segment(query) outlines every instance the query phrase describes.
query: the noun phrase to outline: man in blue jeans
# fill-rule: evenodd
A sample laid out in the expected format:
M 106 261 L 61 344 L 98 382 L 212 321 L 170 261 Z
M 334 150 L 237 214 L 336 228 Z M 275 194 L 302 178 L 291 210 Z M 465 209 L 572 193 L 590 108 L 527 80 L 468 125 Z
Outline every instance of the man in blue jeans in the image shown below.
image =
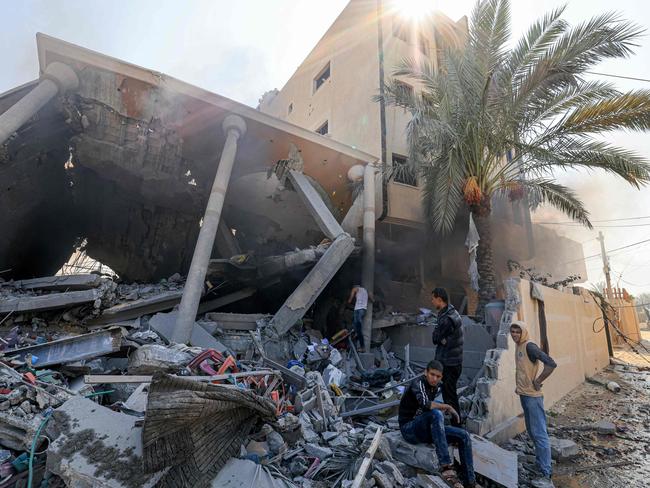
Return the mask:
M 449 405 L 434 401 L 440 391 L 443 374 L 443 366 L 439 361 L 433 360 L 428 363 L 423 376 L 413 380 L 405 391 L 400 401 L 398 419 L 402 436 L 408 442 L 414 444 L 422 443 L 433 444 L 436 450 L 442 478 L 453 488 L 474 487 L 480 488 L 475 479 L 471 440 L 470 436 L 464 429 L 451 426 L 444 426 L 444 413 L 448 411 L 457 421 L 459 416 L 455 409 Z M 449 453 L 448 443 L 456 444 L 459 449 L 463 484 L 458 478 L 453 466 L 453 462 Z
M 365 346 L 363 334 L 363 322 L 367 311 L 369 298 L 372 299 L 365 288 L 360 285 L 354 285 L 349 296 L 348 304 L 352 304 L 352 301 L 355 300 L 353 320 L 353 324 L 359 349 L 358 352 L 365 352 Z
M 557 365 L 554 360 L 543 351 L 533 342 L 529 340 L 529 333 L 525 324 L 520 321 L 513 321 L 510 328 L 510 334 L 516 345 L 515 357 L 516 365 L 516 392 L 520 397 L 527 433 L 535 445 L 536 461 L 541 477 L 533 480 L 530 484 L 537 488 L 550 488 L 554 486 L 551 480 L 552 471 L 551 464 L 551 452 L 543 401 L 542 383 L 553 372 Z M 540 361 L 544 366 L 542 372 L 538 375 Z

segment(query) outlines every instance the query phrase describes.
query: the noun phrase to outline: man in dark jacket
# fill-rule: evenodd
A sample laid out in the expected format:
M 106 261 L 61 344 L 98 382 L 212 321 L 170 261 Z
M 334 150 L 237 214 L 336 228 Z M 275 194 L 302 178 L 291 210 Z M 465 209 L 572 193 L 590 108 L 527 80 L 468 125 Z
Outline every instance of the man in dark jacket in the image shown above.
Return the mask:
M 462 476 L 465 486 L 480 488 L 476 483 L 473 467 L 473 460 L 471 440 L 470 436 L 464 429 L 451 426 L 444 426 L 444 412 L 450 413 L 453 418 L 458 418 L 458 413 L 448 404 L 436 402 L 435 399 L 440 390 L 440 383 L 443 376 L 443 365 L 438 361 L 430 361 L 425 369 L 424 375 L 413 380 L 405 391 L 400 401 L 398 419 L 402 436 L 408 442 L 414 444 L 422 443 L 433 444 L 437 454 L 440 467 L 441 476 L 454 488 L 462 486 L 453 467 L 453 461 L 449 453 L 448 444 L 452 443 L 458 446 L 462 470 Z
M 459 402 L 457 392 L 457 383 L 462 371 L 463 355 L 463 333 L 461 316 L 449 302 L 447 291 L 443 288 L 435 288 L 432 292 L 432 303 L 438 311 L 437 324 L 432 333 L 432 341 L 436 346 L 435 359 L 441 362 L 444 368 L 445 380 L 442 387 L 442 393 L 444 402 L 460 412 Z M 459 426 L 461 421 L 454 418 L 451 425 Z

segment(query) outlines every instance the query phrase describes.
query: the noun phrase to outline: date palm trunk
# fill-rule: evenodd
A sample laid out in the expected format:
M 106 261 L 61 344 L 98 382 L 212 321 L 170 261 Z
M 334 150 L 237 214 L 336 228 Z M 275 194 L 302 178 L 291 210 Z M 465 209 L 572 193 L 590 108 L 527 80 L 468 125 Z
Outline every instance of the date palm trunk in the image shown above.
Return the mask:
M 479 317 L 484 318 L 485 306 L 492 300 L 496 298 L 496 281 L 492 245 L 492 238 L 490 218 L 490 212 L 484 209 L 474 213 L 474 221 L 480 238 L 477 251 L 477 267 L 479 275 L 479 299 L 477 309 L 475 313 Z

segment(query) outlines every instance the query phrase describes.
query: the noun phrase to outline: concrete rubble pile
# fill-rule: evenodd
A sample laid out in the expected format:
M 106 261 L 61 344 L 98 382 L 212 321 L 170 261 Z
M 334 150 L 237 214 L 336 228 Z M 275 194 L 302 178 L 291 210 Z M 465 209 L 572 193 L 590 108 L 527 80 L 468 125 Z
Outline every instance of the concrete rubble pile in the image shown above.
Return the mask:
M 396 411 L 404 385 L 423 371 L 421 364 L 398 359 L 384 333 L 375 334 L 370 352 L 357 352 L 350 331 L 343 329 L 327 339 L 304 318 L 284 333 L 279 335 L 268 315 L 207 312 L 199 315 L 188 346 L 170 342 L 184 281 L 178 274 L 155 284 L 125 285 L 94 274 L 0 282 L 0 305 L 4 310 L 0 336 L 0 426 L 1 486 L 22 486 L 29 477 L 33 486 L 118 487 L 153 486 L 230 486 L 233 476 L 241 486 L 325 487 L 334 486 L 397 487 L 420 486 L 419 471 L 434 474 L 438 468 L 435 454 L 431 446 L 406 444 L 398 430 Z M 432 314 L 402 315 L 399 323 L 429 324 Z M 361 469 L 364 473 L 359 485 L 352 482 Z M 362 460 L 371 459 L 362 469 Z

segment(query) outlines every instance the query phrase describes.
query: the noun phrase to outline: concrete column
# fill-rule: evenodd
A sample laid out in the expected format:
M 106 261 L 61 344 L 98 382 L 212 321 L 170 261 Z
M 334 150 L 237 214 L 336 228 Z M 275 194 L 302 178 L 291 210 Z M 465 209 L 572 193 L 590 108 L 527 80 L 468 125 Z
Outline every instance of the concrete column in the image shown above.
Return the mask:
M 196 316 L 206 274 L 220 220 L 222 210 L 237 150 L 237 141 L 246 131 L 245 121 L 237 115 L 228 115 L 223 122 L 223 130 L 227 135 L 217 171 L 207 205 L 181 300 L 178 317 L 172 340 L 177 343 L 185 343 L 189 341 Z
M 375 204 L 375 165 L 367 164 L 364 171 L 363 208 L 363 250 L 362 273 L 362 285 L 370 294 L 374 294 L 375 252 L 375 223 L 376 219 Z M 366 346 L 366 351 L 370 351 L 370 342 L 372 326 L 372 321 L 373 303 L 369 299 L 367 312 L 364 319 L 363 328 L 364 341 Z
M 0 144 L 2 144 L 41 109 L 45 105 L 55 96 L 77 88 L 79 84 L 78 77 L 72 68 L 60 62 L 54 62 L 48 65 L 37 86 L 5 112 L 0 115 Z

